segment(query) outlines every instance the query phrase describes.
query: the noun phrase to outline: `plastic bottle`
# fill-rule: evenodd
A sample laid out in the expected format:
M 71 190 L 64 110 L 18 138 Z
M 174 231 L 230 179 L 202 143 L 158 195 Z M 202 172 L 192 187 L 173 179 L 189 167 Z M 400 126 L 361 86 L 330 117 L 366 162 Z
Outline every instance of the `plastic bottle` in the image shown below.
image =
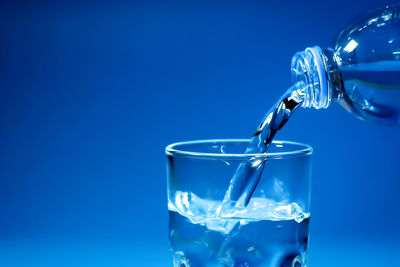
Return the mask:
M 295 54 L 292 60 L 292 74 L 293 82 L 304 82 L 307 86 L 305 97 L 302 107 L 327 108 L 334 101 L 340 104 L 351 113 L 364 120 L 387 125 L 400 125 L 400 4 L 392 7 L 387 6 L 368 13 L 342 29 L 336 39 L 333 48 L 322 49 L 317 46 L 309 48 Z

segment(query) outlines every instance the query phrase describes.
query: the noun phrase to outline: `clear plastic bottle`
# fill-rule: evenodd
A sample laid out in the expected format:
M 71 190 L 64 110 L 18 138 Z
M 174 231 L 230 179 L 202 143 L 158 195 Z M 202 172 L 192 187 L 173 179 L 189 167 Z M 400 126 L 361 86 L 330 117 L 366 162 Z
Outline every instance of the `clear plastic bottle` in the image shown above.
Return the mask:
M 400 125 L 400 5 L 395 5 L 378 9 L 358 18 L 340 31 L 333 48 L 322 49 L 316 46 L 295 54 L 292 60 L 292 74 L 293 82 L 304 82 L 307 86 L 305 100 L 302 104 L 303 107 L 324 108 L 329 107 L 332 101 L 336 101 L 347 110 L 361 119 L 386 125 Z

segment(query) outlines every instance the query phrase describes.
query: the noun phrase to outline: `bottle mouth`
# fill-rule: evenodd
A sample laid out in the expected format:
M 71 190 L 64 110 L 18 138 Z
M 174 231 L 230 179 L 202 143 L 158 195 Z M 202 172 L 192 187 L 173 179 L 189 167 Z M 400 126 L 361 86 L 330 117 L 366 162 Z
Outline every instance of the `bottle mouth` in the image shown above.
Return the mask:
M 293 83 L 302 82 L 306 85 L 306 94 L 305 99 L 302 104 L 302 107 L 312 107 L 317 109 L 326 108 L 330 105 L 331 99 L 331 91 L 328 85 L 328 74 L 326 70 L 326 58 L 321 48 L 317 46 L 310 47 L 301 52 L 297 52 L 292 59 L 291 68 Z

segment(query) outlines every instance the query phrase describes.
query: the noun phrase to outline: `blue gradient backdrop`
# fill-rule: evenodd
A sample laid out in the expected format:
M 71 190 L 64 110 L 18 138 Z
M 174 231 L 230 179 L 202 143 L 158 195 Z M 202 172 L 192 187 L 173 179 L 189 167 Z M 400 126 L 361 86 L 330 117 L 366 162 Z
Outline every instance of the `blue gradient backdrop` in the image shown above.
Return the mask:
M 295 52 L 311 45 L 329 46 L 340 28 L 357 13 L 384 3 L 380 0 L 353 1 L 349 0 L 306 1 L 200 1 L 120 2 L 60 1 L 15 3 L 1 3 L 0 18 L 0 266 L 170 266 L 167 236 L 166 186 L 164 146 L 175 141 L 212 138 L 248 138 L 268 108 L 290 84 L 290 59 Z M 398 266 L 399 239 L 400 129 L 377 126 L 357 120 L 337 106 L 333 105 L 326 111 L 300 110 L 277 137 L 309 143 L 314 147 L 310 266 Z

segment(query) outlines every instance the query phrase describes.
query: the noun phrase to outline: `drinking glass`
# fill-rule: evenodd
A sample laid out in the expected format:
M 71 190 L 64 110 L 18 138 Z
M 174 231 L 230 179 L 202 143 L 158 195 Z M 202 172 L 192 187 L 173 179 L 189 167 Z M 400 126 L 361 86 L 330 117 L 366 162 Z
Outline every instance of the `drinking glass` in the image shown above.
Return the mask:
M 312 148 L 304 144 L 286 141 L 272 141 L 267 153 L 253 154 L 243 154 L 250 140 L 236 139 L 205 140 L 175 143 L 167 146 L 167 179 L 169 222 L 169 235 L 170 245 L 173 255 L 173 266 L 179 267 L 256 266 L 281 267 L 295 267 L 306 266 L 309 230 L 310 207 L 311 161 Z M 246 206 L 235 208 L 228 213 L 221 211 L 221 204 L 227 194 L 227 190 L 232 184 L 231 178 L 240 164 L 246 161 L 264 164 L 262 173 L 257 185 L 251 192 L 251 198 Z

